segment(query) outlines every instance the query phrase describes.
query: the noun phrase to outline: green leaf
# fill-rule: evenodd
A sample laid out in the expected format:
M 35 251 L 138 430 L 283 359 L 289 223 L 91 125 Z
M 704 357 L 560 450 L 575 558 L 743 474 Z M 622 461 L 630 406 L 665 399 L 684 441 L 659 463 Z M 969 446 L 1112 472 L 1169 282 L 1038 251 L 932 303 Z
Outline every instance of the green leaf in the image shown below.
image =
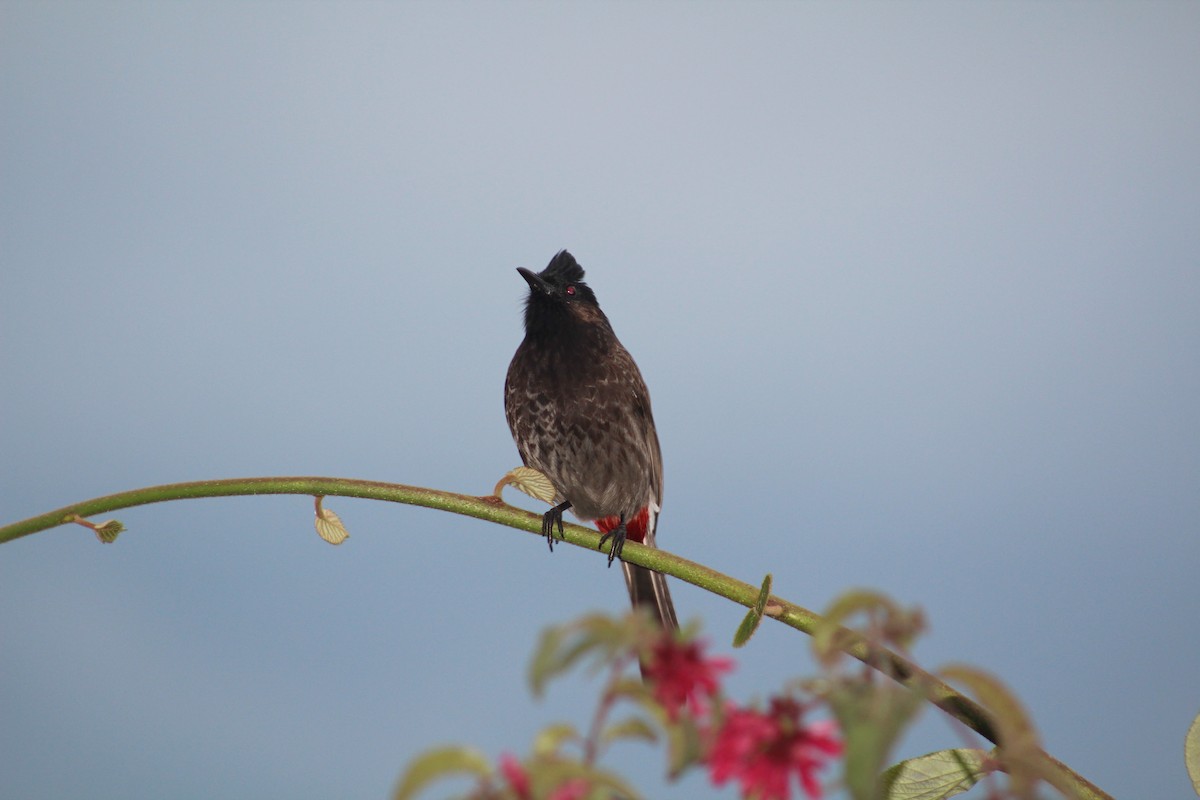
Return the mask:
M 589 790 L 585 796 L 591 800 L 611 800 L 614 796 L 630 800 L 641 800 L 642 795 L 622 778 L 614 773 L 584 764 L 577 761 L 564 759 L 545 761 L 536 760 L 528 765 L 528 770 L 532 784 L 534 797 L 546 797 L 567 782 L 574 779 L 580 779 L 588 784 Z
M 549 680 L 571 669 L 578 660 L 602 644 L 595 638 L 572 628 L 576 626 L 563 626 L 547 629 L 540 640 L 530 665 L 530 676 L 531 688 L 536 698 L 542 695 Z
M 757 630 L 761 622 L 770 594 L 772 579 L 771 574 L 767 574 L 761 586 L 759 595 L 754 605 L 746 615 L 736 631 L 733 643 L 734 648 L 743 647 Z
M 113 543 L 121 532 L 125 530 L 124 525 L 119 521 L 114 519 L 105 522 L 96 526 L 95 531 L 96 535 L 100 542 L 107 544 Z
M 1200 714 L 1191 723 L 1185 739 L 1185 764 L 1195 792 L 1200 796 Z
M 75 514 L 71 514 L 61 519 L 62 523 L 72 522 L 87 528 L 93 532 L 101 543 L 110 544 L 114 542 L 120 533 L 125 530 L 124 525 L 118 520 L 109 520 L 102 523 L 93 523 Z
M 629 739 L 653 742 L 657 740 L 658 736 L 653 726 L 642 717 L 631 717 L 625 720 L 612 724 L 605 729 L 601 737 L 605 743 L 623 739 Z
M 546 682 L 564 669 L 560 649 L 569 632 L 565 626 L 553 626 L 543 630 L 530 662 L 529 675 L 531 689 L 535 697 L 539 697 L 544 693 Z
M 491 767 L 487 758 L 481 753 L 473 749 L 459 746 L 448 746 L 429 751 L 410 762 L 393 794 L 393 800 L 409 800 L 434 781 L 454 776 L 464 775 L 482 778 L 491 774 Z
M 538 638 L 538 643 L 533 650 L 533 656 L 529 658 L 529 687 L 533 692 L 533 697 L 541 697 L 542 692 L 546 692 L 546 681 L 550 680 L 556 669 L 558 661 L 558 649 L 567 632 L 561 627 L 547 627 Z
M 848 618 L 861 614 L 867 616 L 868 624 L 861 633 L 873 641 L 897 646 L 906 651 L 916 636 L 924 627 L 923 614 L 917 609 L 905 610 L 884 594 L 868 590 L 855 590 L 839 596 L 824 612 L 812 638 L 812 647 L 815 655 L 825 667 L 830 667 L 843 657 L 846 646 L 858 635 L 849 630 Z
M 573 623 L 548 628 L 543 632 L 530 663 L 529 676 L 532 692 L 540 698 L 548 681 L 574 667 L 582 659 L 591 656 L 594 668 L 611 663 L 614 658 L 631 650 L 652 624 L 647 615 L 632 613 L 620 618 L 595 613 Z
M 603 770 L 595 770 L 593 774 L 592 791 L 588 796 L 597 800 L 610 800 L 615 797 L 625 800 L 641 800 L 642 796 L 632 785 L 616 774 Z
M 846 786 L 854 800 L 876 800 L 879 796 L 877 781 L 890 752 L 904 729 L 925 705 L 920 696 L 906 688 L 890 683 L 853 678 L 835 681 L 825 695 L 830 707 L 838 722 L 844 739 L 844 769 Z
M 603 647 L 601 655 L 608 657 L 633 644 L 636 640 L 639 632 L 648 622 L 647 615 L 631 613 L 621 617 L 615 617 L 607 614 L 598 613 L 587 615 L 573 625 L 590 645 Z
M 699 762 L 703 754 L 703 744 L 701 735 L 694 719 L 687 715 L 681 715 L 680 719 L 666 726 L 668 750 L 668 774 L 671 779 L 676 779 L 689 767 Z
M 548 726 L 538 733 L 533 744 L 533 752 L 539 756 L 551 756 L 557 754 L 561 746 L 565 742 L 578 740 L 580 738 L 575 728 L 568 723 L 559 723 Z
M 956 749 L 936 752 L 901 762 L 888 769 L 881 777 L 882 791 L 881 796 L 887 800 L 942 800 L 967 791 L 979 781 L 985 772 L 984 765 L 988 758 L 987 751 L 975 749 Z
M 609 690 L 614 698 L 623 698 L 641 706 L 652 714 L 661 708 L 650 687 L 645 684 L 640 677 L 636 678 L 624 677 L 611 684 Z

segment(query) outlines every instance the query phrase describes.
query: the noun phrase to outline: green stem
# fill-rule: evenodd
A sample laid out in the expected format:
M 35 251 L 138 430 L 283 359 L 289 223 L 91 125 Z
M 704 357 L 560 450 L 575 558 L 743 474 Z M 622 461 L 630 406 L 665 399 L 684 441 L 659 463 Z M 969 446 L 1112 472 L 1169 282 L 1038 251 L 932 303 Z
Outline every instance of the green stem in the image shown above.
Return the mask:
M 542 516 L 506 505 L 496 496 L 477 497 L 417 487 L 371 481 L 317 477 L 280 477 L 214 480 L 172 484 L 132 490 L 84 501 L 0 528 L 0 544 L 87 517 L 136 506 L 179 499 L 272 494 L 355 497 L 388 501 L 449 511 L 540 534 Z M 845 652 L 897 680 L 992 742 L 997 743 L 996 727 L 986 709 L 903 657 L 848 631 Z M 754 605 L 760 589 L 662 550 L 627 542 L 622 553 L 623 560 L 664 573 L 750 608 Z M 769 615 L 786 625 L 811 635 L 823 620 L 819 615 L 773 595 L 769 604 L 780 608 Z M 1048 754 L 1047 763 L 1078 798 L 1109 799 L 1108 795 Z M 565 525 L 565 542 L 596 551 L 601 534 L 580 525 Z

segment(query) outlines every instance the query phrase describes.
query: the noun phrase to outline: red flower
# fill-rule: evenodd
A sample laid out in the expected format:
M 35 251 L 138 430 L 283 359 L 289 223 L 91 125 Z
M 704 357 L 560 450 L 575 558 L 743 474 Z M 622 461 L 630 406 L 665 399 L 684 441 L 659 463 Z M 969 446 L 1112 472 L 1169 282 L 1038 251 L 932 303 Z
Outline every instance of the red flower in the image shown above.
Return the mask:
M 819 798 L 822 790 L 815 774 L 832 757 L 842 753 L 842 742 L 837 738 L 834 723 L 830 721 L 804 726 L 801 721 L 803 706 L 793 698 L 772 698 L 769 711 L 730 707 L 718 731 L 707 759 L 712 781 L 719 786 L 735 777 L 740 783 L 742 797 L 760 800 L 790 800 L 790 776 L 795 773 L 804 792 L 811 798 Z
M 698 642 L 680 642 L 668 631 L 656 644 L 643 669 L 644 678 L 652 685 L 656 700 L 664 707 L 669 719 L 674 720 L 686 705 L 694 715 L 704 712 L 704 701 L 715 695 L 719 689 L 719 675 L 733 669 L 734 661 L 728 658 L 703 658 L 703 645 Z
M 505 753 L 500 756 L 500 770 L 518 798 L 522 800 L 528 800 L 531 796 L 531 785 L 529 776 L 521 763 L 511 754 Z

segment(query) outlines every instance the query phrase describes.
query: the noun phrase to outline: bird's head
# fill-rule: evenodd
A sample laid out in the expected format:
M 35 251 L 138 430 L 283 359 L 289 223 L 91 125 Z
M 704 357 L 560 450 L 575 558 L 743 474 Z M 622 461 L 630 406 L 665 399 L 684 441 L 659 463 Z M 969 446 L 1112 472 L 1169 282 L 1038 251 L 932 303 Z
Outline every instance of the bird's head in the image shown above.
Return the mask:
M 584 270 L 567 250 L 560 250 L 539 274 L 523 267 L 517 270 L 529 285 L 529 294 L 526 301 L 525 324 L 527 333 L 545 330 L 559 330 L 574 323 L 602 323 L 607 325 L 607 320 L 600 309 L 594 293 L 584 281 Z

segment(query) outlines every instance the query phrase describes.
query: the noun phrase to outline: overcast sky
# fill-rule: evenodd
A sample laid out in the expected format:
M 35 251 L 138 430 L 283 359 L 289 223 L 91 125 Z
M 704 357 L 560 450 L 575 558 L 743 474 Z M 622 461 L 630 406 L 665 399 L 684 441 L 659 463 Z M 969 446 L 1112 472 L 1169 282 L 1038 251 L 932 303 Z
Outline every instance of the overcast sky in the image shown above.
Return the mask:
M 816 610 L 850 587 L 872 586 L 925 611 L 933 626 L 915 653 L 926 666 L 966 660 L 1002 676 L 1031 710 L 1050 751 L 1117 797 L 1189 797 L 1181 741 L 1200 704 L 1200 535 L 1200 3 L 572 3 L 3 3 L 0 18 L 0 516 L 8 522 L 114 491 L 190 479 L 299 474 L 370 478 L 484 495 L 519 460 L 503 418 L 501 384 L 521 334 L 522 266 L 540 269 L 559 248 L 570 248 L 651 388 L 667 471 L 660 544 L 751 583 L 772 572 L 778 594 Z M 334 550 L 313 533 L 309 499 L 288 497 L 191 501 L 119 512 L 129 531 L 106 547 L 77 525 L 23 538 L 0 551 L 0 789 L 5 798 L 382 798 L 409 757 L 450 740 L 525 755 L 534 732 L 555 719 L 588 720 L 595 687 L 573 680 L 535 702 L 523 678 L 539 630 L 593 609 L 624 610 L 622 579 L 596 555 L 474 520 L 396 505 L 331 499 L 353 536 Z M 745 702 L 810 669 L 805 636 L 768 624 L 743 652 L 729 689 Z M 657 798 L 732 797 L 696 778 L 666 789 L 659 753 L 629 747 L 615 765 Z M 702 618 L 716 651 L 726 655 L 741 610 L 676 581 L 680 618 Z M 930 711 L 897 756 L 959 745 L 958 733 Z

